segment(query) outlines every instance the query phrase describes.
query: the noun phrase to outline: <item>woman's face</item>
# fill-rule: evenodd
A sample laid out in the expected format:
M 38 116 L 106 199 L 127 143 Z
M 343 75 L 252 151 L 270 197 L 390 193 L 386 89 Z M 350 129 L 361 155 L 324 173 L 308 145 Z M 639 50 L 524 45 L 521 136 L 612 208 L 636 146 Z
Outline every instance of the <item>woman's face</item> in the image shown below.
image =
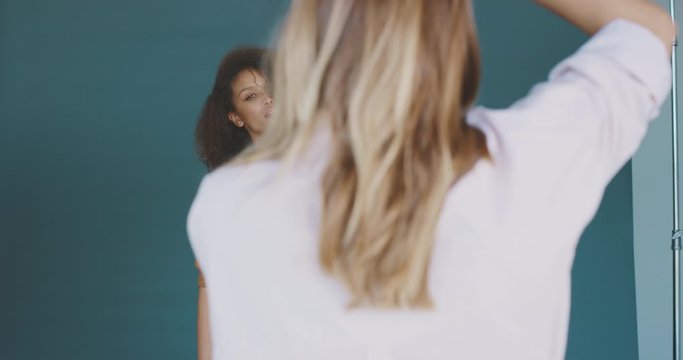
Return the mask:
M 232 100 L 236 111 L 228 113 L 228 119 L 239 127 L 245 127 L 249 133 L 252 139 L 256 139 L 264 131 L 272 112 L 272 99 L 266 86 L 266 80 L 258 71 L 251 69 L 247 69 L 240 72 L 231 83 L 232 94 Z

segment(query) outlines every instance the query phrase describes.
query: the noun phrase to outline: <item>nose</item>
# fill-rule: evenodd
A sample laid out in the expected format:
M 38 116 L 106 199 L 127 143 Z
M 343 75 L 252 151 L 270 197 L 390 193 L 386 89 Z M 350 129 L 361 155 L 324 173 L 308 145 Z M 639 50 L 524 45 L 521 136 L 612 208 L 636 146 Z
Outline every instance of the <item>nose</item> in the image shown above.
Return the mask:
M 266 106 L 272 105 L 273 100 L 271 96 L 267 95 L 266 94 L 266 98 L 264 104 L 264 105 L 268 105 Z

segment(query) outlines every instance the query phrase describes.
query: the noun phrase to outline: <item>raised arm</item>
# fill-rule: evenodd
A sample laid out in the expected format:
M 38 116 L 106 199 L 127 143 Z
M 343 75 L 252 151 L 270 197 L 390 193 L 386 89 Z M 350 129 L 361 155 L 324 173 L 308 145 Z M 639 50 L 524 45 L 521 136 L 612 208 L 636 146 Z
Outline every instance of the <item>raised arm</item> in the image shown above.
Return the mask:
M 668 13 L 655 4 L 648 0 L 535 0 L 535 2 L 562 17 L 585 32 L 592 35 L 609 22 L 619 18 L 634 22 L 648 29 L 658 36 L 670 52 L 675 35 L 675 27 Z

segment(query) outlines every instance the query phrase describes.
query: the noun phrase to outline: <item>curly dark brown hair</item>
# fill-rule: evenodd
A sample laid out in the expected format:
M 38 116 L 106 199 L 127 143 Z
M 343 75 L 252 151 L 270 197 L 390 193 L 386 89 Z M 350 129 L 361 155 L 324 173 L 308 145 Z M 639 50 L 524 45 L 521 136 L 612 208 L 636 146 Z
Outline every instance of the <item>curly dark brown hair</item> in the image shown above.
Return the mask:
M 217 72 L 211 93 L 207 98 L 199 115 L 195 131 L 195 140 L 200 159 L 210 171 L 228 161 L 251 144 L 252 140 L 247 130 L 243 127 L 238 127 L 227 119 L 227 114 L 236 109 L 232 99 L 232 82 L 241 71 L 249 69 L 257 71 L 266 77 L 269 73 L 267 66 L 269 52 L 264 48 L 252 47 L 238 47 L 227 53 L 223 58 Z

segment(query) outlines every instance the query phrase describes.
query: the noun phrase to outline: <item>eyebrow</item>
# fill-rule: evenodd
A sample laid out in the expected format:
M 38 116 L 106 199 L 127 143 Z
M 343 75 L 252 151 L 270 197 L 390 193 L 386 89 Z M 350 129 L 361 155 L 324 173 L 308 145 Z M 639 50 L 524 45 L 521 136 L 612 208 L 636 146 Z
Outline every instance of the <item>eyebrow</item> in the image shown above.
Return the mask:
M 246 91 L 254 88 L 254 86 L 250 86 L 243 88 L 239 93 L 240 97 L 242 94 L 242 93 Z

